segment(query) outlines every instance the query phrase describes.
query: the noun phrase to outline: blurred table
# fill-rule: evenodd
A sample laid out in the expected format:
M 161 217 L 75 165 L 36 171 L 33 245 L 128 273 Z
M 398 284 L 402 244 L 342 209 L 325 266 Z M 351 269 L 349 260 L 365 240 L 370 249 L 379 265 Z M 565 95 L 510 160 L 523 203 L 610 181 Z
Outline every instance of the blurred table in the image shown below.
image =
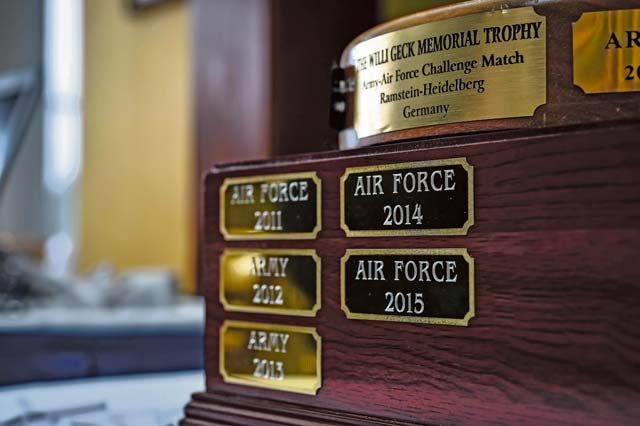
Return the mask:
M 191 392 L 204 389 L 204 378 L 202 370 L 181 372 L 87 379 L 13 386 L 0 388 L 0 425 L 33 426 L 55 425 L 60 426 L 89 426 L 93 425 L 108 426 L 157 426 L 174 425 L 182 416 L 184 406 L 188 402 Z M 104 408 L 69 416 L 63 416 L 58 419 L 44 417 L 38 420 L 27 421 L 27 413 L 40 412 L 46 414 L 72 408 L 98 406 L 103 404 Z
M 33 381 L 56 380 L 122 374 L 202 369 L 204 309 L 201 299 L 191 298 L 171 306 L 145 307 L 77 309 L 65 308 L 40 308 L 9 316 L 0 316 L 0 386 Z

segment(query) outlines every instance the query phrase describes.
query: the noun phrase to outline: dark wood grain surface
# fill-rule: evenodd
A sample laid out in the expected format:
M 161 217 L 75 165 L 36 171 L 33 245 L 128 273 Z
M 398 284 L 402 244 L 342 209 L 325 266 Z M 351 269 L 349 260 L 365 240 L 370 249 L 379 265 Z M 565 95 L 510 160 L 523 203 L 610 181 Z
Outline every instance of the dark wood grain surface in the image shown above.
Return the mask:
M 237 405 L 263 413 L 276 406 L 296 403 L 306 408 L 427 424 L 511 425 L 568 424 L 580 425 L 635 424 L 640 417 L 640 268 L 640 123 L 628 123 L 601 127 L 593 126 L 533 135 L 517 132 L 454 137 L 394 144 L 346 152 L 333 152 L 217 167 L 207 176 L 204 192 L 203 232 L 203 286 L 207 300 L 205 355 L 208 395 L 200 396 L 190 409 L 232 401 L 225 394 L 247 398 Z M 339 305 L 340 258 L 348 248 L 443 248 L 464 246 L 475 259 L 476 316 L 467 327 L 421 325 L 373 321 L 347 320 Z M 339 225 L 339 178 L 347 167 L 436 159 L 464 156 L 475 169 L 475 224 L 466 236 L 438 237 L 346 238 Z M 316 326 L 323 340 L 323 385 L 316 397 L 224 384 L 218 370 L 218 331 L 224 319 Z M 322 230 L 315 241 L 224 242 L 218 231 L 218 187 L 224 177 L 315 170 L 322 180 Z M 218 257 L 224 247 L 315 248 L 322 259 L 322 308 L 315 319 L 224 312 L 218 300 Z
M 195 135 L 195 149 L 194 194 L 199 194 L 203 173 L 214 163 L 263 158 L 273 155 L 333 149 L 337 146 L 337 131 L 328 127 L 330 72 L 332 63 L 350 39 L 375 23 L 375 0 L 304 2 L 293 0 L 193 0 L 194 94 L 196 120 Z

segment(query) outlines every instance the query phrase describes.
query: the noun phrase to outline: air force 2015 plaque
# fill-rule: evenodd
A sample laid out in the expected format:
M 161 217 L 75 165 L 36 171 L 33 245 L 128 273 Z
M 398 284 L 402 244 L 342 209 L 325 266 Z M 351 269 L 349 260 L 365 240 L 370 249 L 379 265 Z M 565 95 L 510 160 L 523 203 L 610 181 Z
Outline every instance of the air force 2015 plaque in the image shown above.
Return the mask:
M 573 68 L 574 84 L 578 85 L 586 93 L 625 92 L 640 91 L 640 8 L 629 10 L 614 10 L 583 13 L 579 19 L 573 25 Z
M 474 300 L 474 262 L 465 249 L 356 249 L 348 250 L 342 259 L 341 274 L 341 306 L 347 317 L 351 319 L 394 321 L 466 326 L 475 313 Z
M 315 172 L 289 174 L 226 178 L 220 188 L 220 230 L 226 240 L 297 239 L 314 239 L 321 228 L 321 183 Z
M 531 6 L 472 14 L 404 28 L 360 42 L 350 50 L 348 62 L 354 65 L 356 71 L 353 125 L 358 138 L 404 129 L 450 123 L 501 118 L 532 116 L 537 107 L 546 103 L 546 18 L 537 14 Z
M 220 259 L 220 300 L 226 311 L 233 311 L 308 316 L 315 316 L 321 304 L 320 297 L 320 259 L 314 250 L 272 249 L 225 249 Z
M 347 168 L 341 179 L 341 226 L 348 236 L 421 235 L 464 235 L 473 223 L 473 167 L 463 158 L 351 168 Z
M 225 382 L 237 384 L 254 386 L 314 395 L 321 386 L 321 339 L 314 328 L 226 320 L 220 330 L 220 372 Z

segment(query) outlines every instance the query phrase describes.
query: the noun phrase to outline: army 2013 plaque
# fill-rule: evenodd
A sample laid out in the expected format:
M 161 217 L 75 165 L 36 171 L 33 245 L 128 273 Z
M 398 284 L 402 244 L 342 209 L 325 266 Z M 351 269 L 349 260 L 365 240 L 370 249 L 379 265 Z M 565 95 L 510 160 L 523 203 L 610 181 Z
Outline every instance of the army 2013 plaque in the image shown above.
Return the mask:
M 475 313 L 474 300 L 474 262 L 465 249 L 359 249 L 347 250 L 341 264 L 341 306 L 347 317 L 353 319 L 393 321 L 466 326 Z
M 314 239 L 321 228 L 321 183 L 315 172 L 243 177 L 237 178 L 226 178 L 220 188 L 220 231 L 226 240 L 236 240 L 295 239 Z
M 246 249 L 225 249 L 220 259 L 220 300 L 226 311 L 233 311 L 306 316 L 315 316 L 320 306 L 320 259 L 314 250 Z
M 351 168 L 347 168 L 341 179 L 341 225 L 347 236 L 440 235 L 465 235 L 474 222 L 473 209 L 473 167 L 463 158 Z
M 225 382 L 314 395 L 321 386 L 321 339 L 314 328 L 226 320 L 220 330 L 220 372 Z

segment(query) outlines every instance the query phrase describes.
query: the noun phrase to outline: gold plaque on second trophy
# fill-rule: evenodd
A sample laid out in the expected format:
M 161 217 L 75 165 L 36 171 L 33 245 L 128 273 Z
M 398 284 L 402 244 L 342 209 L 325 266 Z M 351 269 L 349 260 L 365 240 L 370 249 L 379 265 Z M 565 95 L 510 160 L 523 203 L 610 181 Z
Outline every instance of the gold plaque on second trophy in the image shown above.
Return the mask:
M 613 92 L 627 92 L 640 91 L 640 9 L 626 10 L 602 11 L 584 13 L 573 25 L 573 62 L 574 84 L 578 85 L 586 94 Z

